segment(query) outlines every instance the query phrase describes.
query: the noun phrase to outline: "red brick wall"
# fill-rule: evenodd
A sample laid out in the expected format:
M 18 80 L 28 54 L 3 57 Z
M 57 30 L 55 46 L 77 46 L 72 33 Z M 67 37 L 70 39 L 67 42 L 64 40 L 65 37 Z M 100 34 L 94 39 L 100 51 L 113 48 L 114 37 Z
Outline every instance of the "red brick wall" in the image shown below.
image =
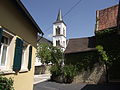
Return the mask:
M 97 31 L 103 30 L 109 28 L 117 26 L 117 21 L 118 9 L 118 5 L 116 5 L 102 10 L 98 10 L 97 13 Z

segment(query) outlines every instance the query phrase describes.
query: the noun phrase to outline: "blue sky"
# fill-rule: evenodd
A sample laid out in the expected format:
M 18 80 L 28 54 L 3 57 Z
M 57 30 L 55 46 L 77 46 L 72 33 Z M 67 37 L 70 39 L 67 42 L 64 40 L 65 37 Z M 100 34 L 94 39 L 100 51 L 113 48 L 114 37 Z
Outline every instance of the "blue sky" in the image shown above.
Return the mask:
M 105 8 L 113 5 L 118 4 L 118 0 L 82 0 L 79 5 L 76 6 L 68 15 L 63 18 L 64 21 L 67 25 L 67 39 L 71 38 L 75 38 L 86 37 L 92 36 L 94 35 L 94 31 L 96 19 L 96 10 L 104 9 Z M 52 25 L 55 21 L 57 17 L 58 11 L 60 8 L 62 11 L 62 15 L 63 15 L 75 4 L 80 0 L 22 0 L 22 1 L 24 5 L 30 13 L 31 15 L 37 23 L 44 33 L 44 37 L 50 40 L 52 40 L 52 36 L 51 38 L 52 32 Z

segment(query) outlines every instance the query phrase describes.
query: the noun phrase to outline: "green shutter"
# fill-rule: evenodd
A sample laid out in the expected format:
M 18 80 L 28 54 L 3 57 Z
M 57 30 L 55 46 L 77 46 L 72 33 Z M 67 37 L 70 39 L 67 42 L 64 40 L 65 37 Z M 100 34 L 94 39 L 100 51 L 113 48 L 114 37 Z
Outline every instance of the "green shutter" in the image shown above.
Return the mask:
M 2 36 L 3 30 L 4 29 L 0 28 L 0 43 L 1 45 Z
M 14 57 L 13 70 L 14 71 L 18 72 L 21 68 L 22 55 L 23 41 L 21 39 L 17 38 L 16 40 L 16 44 Z
M 28 70 L 32 69 L 31 68 L 32 58 L 32 46 L 30 46 L 29 49 L 29 55 L 28 66 Z

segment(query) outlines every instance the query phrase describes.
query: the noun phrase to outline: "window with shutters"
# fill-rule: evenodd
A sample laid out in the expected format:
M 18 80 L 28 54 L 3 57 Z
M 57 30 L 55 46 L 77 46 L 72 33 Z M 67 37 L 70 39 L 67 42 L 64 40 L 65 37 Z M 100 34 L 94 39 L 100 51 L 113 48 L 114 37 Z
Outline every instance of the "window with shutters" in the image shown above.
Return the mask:
M 7 37 L 3 36 L 2 37 L 1 43 L 0 48 L 1 46 L 0 51 L 0 66 L 3 67 L 7 64 L 6 63 L 7 59 L 6 60 L 7 55 L 7 51 L 9 43 L 9 39 Z
M 21 71 L 26 71 L 27 69 L 28 62 L 29 50 L 28 45 L 25 41 L 23 44 L 22 52 L 22 56 L 21 67 Z
M 9 60 L 8 56 L 10 55 L 8 53 L 10 44 L 13 37 L 7 32 L 3 31 L 3 32 L 0 45 L 0 69 L 3 70 L 7 68 Z

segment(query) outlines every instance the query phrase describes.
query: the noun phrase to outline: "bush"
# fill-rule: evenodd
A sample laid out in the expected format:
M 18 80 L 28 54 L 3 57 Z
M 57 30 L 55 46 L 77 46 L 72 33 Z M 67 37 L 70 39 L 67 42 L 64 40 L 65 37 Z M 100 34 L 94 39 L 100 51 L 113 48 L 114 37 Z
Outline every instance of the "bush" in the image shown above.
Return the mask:
M 0 76 L 0 90 L 14 90 L 13 86 L 13 82 L 12 78 L 9 78 L 9 79 L 5 77 Z
M 77 74 L 77 70 L 75 66 L 71 65 L 68 65 L 64 66 L 62 70 L 63 70 L 64 80 L 65 83 L 71 83 L 76 75 Z
M 67 83 L 71 83 L 73 81 L 74 77 L 75 75 L 76 77 L 77 71 L 77 70 L 75 66 L 71 65 L 67 65 L 63 67 L 59 66 L 52 66 L 50 69 L 51 75 L 52 73 L 51 80 L 53 80 L 54 81 L 64 83 L 62 82 Z
M 55 76 L 63 75 L 62 74 L 62 70 L 60 66 L 55 65 L 51 67 L 50 70 L 51 74 Z

